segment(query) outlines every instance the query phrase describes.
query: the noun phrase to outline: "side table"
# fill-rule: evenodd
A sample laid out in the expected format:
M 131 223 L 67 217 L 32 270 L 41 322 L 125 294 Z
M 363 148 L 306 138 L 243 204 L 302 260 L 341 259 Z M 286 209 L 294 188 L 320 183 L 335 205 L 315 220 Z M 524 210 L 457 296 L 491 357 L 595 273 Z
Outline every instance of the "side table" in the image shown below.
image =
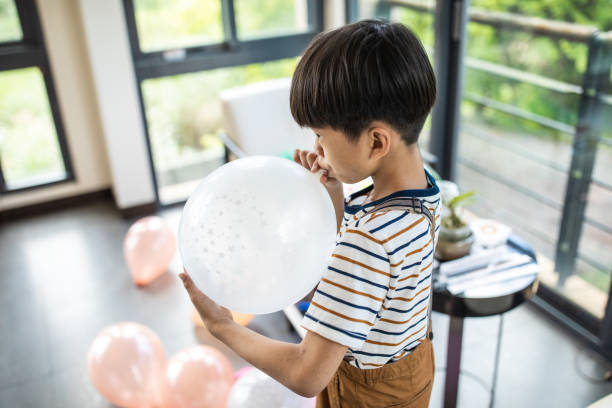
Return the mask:
M 491 389 L 490 408 L 494 402 L 503 324 L 503 314 L 528 300 L 536 293 L 538 285 L 538 268 L 535 254 L 529 245 L 514 235 L 510 235 L 506 244 L 507 252 L 519 258 L 518 262 L 503 262 L 492 268 L 490 263 L 487 267 L 476 268 L 446 276 L 442 272 L 450 263 L 442 262 L 434 266 L 433 287 L 433 310 L 450 316 L 447 352 L 447 361 L 444 394 L 444 408 L 456 408 L 460 367 L 464 317 L 479 317 L 501 315 L 498 333 L 493 377 Z

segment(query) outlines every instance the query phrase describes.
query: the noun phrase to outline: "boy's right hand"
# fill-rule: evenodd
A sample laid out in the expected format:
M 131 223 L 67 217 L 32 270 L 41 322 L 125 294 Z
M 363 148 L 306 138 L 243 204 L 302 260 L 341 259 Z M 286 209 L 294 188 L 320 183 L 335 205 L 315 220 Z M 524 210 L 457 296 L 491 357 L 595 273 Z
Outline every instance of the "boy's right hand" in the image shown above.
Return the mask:
M 321 167 L 318 160 L 319 157 L 318 154 L 312 151 L 305 150 L 301 150 L 295 149 L 293 156 L 294 161 L 313 173 L 316 173 L 322 170 L 320 178 L 321 183 L 325 185 L 328 189 L 333 188 L 341 187 L 342 183 L 331 175 L 328 170 Z
M 342 218 L 344 209 L 344 194 L 342 182 L 335 178 L 328 170 L 321 167 L 318 160 L 320 158 L 316 152 L 296 149 L 293 155 L 293 159 L 294 161 L 313 173 L 316 173 L 322 170 L 320 181 L 327 190 L 333 204 L 336 215 L 337 227 L 340 228 Z

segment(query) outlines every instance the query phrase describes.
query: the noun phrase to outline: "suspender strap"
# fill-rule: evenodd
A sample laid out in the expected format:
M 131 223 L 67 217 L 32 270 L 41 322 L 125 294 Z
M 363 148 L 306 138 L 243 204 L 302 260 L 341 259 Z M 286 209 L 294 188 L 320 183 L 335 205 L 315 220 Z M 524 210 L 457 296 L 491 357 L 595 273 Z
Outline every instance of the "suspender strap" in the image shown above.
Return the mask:
M 424 215 L 429 223 L 432 242 L 435 249 L 435 207 L 433 210 L 433 214 L 423 203 L 423 201 L 415 197 L 399 197 L 387 200 L 368 210 L 367 213 L 374 213 L 380 211 L 387 210 L 385 211 L 394 210 L 405 211 Z M 429 304 L 427 314 L 428 320 L 427 337 L 432 340 L 432 327 L 431 316 L 432 308 L 433 288 L 430 284 Z

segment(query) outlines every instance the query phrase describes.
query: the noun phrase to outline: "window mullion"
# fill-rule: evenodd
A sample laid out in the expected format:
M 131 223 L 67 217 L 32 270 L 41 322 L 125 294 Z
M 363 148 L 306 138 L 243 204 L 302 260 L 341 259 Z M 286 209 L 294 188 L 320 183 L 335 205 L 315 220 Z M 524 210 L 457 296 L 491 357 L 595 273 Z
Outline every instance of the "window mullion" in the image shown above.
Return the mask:
M 232 47 L 238 44 L 237 31 L 235 17 L 235 9 L 234 0 L 221 0 L 222 6 L 222 19 L 224 34 L 225 43 Z
M 0 47 L 0 71 L 29 67 L 30 66 L 36 66 L 41 67 L 45 62 L 45 56 L 42 48 L 34 45 L 28 45 L 18 44 L 16 45 Z
M 38 16 L 36 11 L 34 2 L 22 1 L 17 0 L 14 3 L 16 7 L 19 18 L 21 28 L 23 37 L 21 41 L 24 43 L 32 45 L 42 46 L 42 33 L 40 28 L 36 23 L 38 20 Z

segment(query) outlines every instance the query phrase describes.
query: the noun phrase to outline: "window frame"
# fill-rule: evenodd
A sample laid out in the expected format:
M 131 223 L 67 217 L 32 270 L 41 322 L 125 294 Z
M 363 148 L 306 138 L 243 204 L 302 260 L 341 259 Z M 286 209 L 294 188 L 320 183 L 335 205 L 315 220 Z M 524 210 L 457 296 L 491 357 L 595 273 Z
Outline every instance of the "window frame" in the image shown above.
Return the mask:
M 43 78 L 47 97 L 66 174 L 64 178 L 52 181 L 10 189 L 7 186 L 2 169 L 0 156 L 0 195 L 17 193 L 51 186 L 76 180 L 71 158 L 69 152 L 51 70 L 44 41 L 37 7 L 34 0 L 14 0 L 23 36 L 20 41 L 0 42 L 0 72 L 11 70 L 34 67 L 39 68 Z
M 151 174 L 155 193 L 155 203 L 157 207 L 167 207 L 184 203 L 185 199 L 174 203 L 164 203 L 160 202 L 159 185 L 156 173 L 142 89 L 142 82 L 148 79 L 179 75 L 184 74 L 272 61 L 299 56 L 314 37 L 324 29 L 324 14 L 323 0 L 306 0 L 308 24 L 309 29 L 307 32 L 244 40 L 238 39 L 234 0 L 221 0 L 224 40 L 219 43 L 147 52 L 141 51 L 136 19 L 134 0 L 123 0 L 126 24 L 132 55 L 141 111 L 141 119 L 143 124 Z M 178 52 L 181 58 L 172 58 Z

